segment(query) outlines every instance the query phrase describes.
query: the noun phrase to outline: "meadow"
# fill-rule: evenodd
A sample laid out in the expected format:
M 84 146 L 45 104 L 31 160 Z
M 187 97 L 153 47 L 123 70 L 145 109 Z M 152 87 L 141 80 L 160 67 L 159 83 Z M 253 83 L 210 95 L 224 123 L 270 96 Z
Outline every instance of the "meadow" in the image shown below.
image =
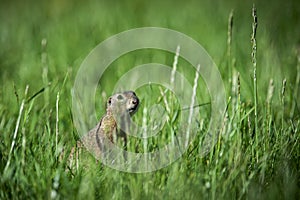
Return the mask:
M 89 0 L 84 2 L 67 0 L 44 1 L 36 2 L 32 0 L 25 3 L 21 1 L 1 1 L 0 6 L 0 177 L 0 199 L 203 199 L 297 199 L 300 195 L 300 23 L 300 4 L 297 0 L 268 2 L 254 1 L 241 2 L 236 0 L 226 2 L 219 0 L 185 1 L 101 1 Z M 198 134 L 180 158 L 164 168 L 149 173 L 129 173 L 116 170 L 96 161 L 88 152 L 83 152 L 75 168 L 67 170 L 67 159 L 60 160 L 61 151 L 69 152 L 79 138 L 79 133 L 74 125 L 72 113 L 72 90 L 77 72 L 85 58 L 98 44 L 111 36 L 124 31 L 141 27 L 162 27 L 178 31 L 188 35 L 204 47 L 218 67 L 225 87 L 227 105 L 222 128 L 220 128 L 216 144 L 210 148 L 207 154 L 201 155 L 203 138 L 206 133 L 211 113 L 208 105 L 199 107 L 199 128 L 190 129 Z M 179 125 L 176 116 L 180 114 L 178 105 L 174 96 L 168 93 L 168 98 L 163 97 L 160 85 L 147 85 L 135 90 L 142 103 L 134 118 L 137 123 L 151 123 L 151 117 L 144 117 L 144 111 L 154 103 L 171 108 L 168 121 L 158 136 L 150 139 L 145 147 L 141 140 L 130 138 L 129 151 L 155 151 L 170 142 Z M 129 53 L 117 59 L 105 72 L 98 85 L 96 96 L 97 120 L 105 113 L 105 102 L 112 93 L 115 83 L 129 70 L 138 65 L 154 62 L 172 67 L 175 54 L 161 50 L 147 49 Z M 196 72 L 187 61 L 179 57 L 176 70 L 185 75 L 188 81 L 193 85 Z M 197 93 L 200 103 L 210 102 L 210 98 L 204 83 L 200 75 Z M 253 15 L 253 2 L 257 12 Z

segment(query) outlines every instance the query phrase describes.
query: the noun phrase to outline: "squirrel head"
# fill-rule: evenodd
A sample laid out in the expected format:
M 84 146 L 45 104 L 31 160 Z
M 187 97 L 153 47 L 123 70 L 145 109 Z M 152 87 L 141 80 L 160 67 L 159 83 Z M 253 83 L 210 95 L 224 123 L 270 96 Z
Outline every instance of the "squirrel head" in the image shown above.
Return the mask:
M 125 115 L 127 113 L 131 116 L 138 110 L 139 104 L 139 100 L 134 91 L 126 91 L 125 92 L 119 93 L 117 93 L 111 96 L 107 101 L 107 112 L 110 112 L 116 115 L 121 116 Z

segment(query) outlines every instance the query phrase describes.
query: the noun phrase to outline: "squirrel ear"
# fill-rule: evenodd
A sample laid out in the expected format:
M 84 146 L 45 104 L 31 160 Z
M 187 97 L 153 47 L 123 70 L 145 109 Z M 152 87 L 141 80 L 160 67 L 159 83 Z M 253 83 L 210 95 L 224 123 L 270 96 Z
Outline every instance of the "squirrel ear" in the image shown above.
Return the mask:
M 117 96 L 118 101 L 119 100 L 123 100 L 124 99 L 123 94 L 122 96 L 121 94 Z

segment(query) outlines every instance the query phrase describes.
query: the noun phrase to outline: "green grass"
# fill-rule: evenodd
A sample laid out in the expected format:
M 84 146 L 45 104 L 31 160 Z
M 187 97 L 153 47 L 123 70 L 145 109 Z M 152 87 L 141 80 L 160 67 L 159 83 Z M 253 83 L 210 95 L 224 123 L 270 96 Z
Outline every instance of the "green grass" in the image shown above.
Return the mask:
M 148 2 L 144 1 L 118 2 L 94 1 L 90 0 L 85 2 L 57 1 L 30 3 L 2 1 L 0 8 L 0 84 L 0 199 L 50 199 L 52 194 L 57 199 L 91 199 L 108 198 L 121 199 L 125 198 L 140 199 L 241 199 L 295 199 L 300 196 L 300 110 L 299 106 L 300 52 L 299 48 L 300 32 L 299 28 L 300 7 L 297 1 L 267 3 L 258 1 L 256 5 L 258 21 L 257 34 L 252 36 L 252 2 L 240 3 L 236 1 L 225 3 L 221 1 L 184 2 L 158 1 Z M 115 34 L 129 29 L 143 26 L 155 26 L 173 29 L 190 36 L 203 45 L 219 67 L 226 90 L 228 105 L 226 116 L 216 144 L 206 156 L 201 156 L 201 143 L 209 122 L 210 110 L 204 106 L 200 108 L 199 121 L 203 123 L 197 131 L 197 137 L 180 159 L 168 166 L 155 172 L 139 174 L 120 172 L 95 162 L 94 158 L 85 151 L 79 162 L 79 170 L 66 171 L 66 163 L 58 160 L 62 148 L 68 151 L 75 145 L 78 135 L 72 121 L 71 92 L 77 71 L 83 60 L 98 43 Z M 143 50 L 130 53 L 121 57 L 111 65 L 101 80 L 98 88 L 96 109 L 98 118 L 104 113 L 105 97 L 110 95 L 115 83 L 123 74 L 134 66 L 151 62 L 155 62 L 172 66 L 174 55 L 170 53 L 156 50 Z M 164 106 L 158 86 L 147 86 L 137 89 L 137 95 L 142 99 L 142 105 L 133 120 L 142 123 L 144 109 L 157 102 Z M 149 140 L 148 148 L 153 150 L 162 146 L 172 139 L 171 135 L 178 125 L 178 121 L 171 121 L 164 128 L 160 135 Z M 179 58 L 177 70 L 185 75 L 192 85 L 195 72 L 185 60 Z M 197 94 L 202 103 L 210 101 L 203 80 L 199 79 Z M 179 111 L 176 103 L 170 96 L 169 103 L 173 109 L 169 114 L 171 119 Z M 132 145 L 137 145 L 139 152 L 144 150 L 141 141 L 130 138 Z M 253 37 L 256 42 L 257 52 L 253 53 Z M 233 24 L 229 25 L 231 9 Z

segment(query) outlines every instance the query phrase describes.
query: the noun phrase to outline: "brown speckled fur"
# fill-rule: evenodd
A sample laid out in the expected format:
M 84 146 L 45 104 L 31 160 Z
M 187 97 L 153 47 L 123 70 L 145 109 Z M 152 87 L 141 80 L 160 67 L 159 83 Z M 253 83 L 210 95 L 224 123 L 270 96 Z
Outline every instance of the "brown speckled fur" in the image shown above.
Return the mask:
M 118 129 L 116 120 L 114 116 L 118 116 L 122 119 L 122 115 L 127 112 L 128 112 L 131 117 L 137 110 L 139 105 L 139 100 L 135 93 L 131 91 L 125 91 L 127 92 L 117 93 L 111 96 L 107 101 L 107 106 L 105 115 L 101 119 L 99 123 L 78 141 L 76 147 L 73 147 L 69 155 L 68 164 L 70 168 L 73 166 L 74 159 L 78 160 L 79 153 L 83 146 L 93 154 L 97 159 L 100 158 L 103 145 L 103 141 L 106 137 L 114 144 L 118 138 L 122 138 L 123 143 L 126 150 L 127 140 L 126 134 L 122 131 Z

